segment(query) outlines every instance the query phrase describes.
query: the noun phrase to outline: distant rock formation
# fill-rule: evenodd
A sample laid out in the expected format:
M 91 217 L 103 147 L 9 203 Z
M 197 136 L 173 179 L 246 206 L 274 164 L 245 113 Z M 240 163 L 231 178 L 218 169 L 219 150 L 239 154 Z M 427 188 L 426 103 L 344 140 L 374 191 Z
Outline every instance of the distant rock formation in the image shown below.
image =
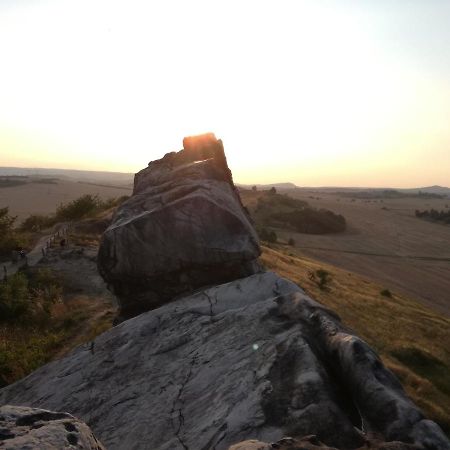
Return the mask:
M 81 450 L 105 450 L 103 446 L 95 437 L 87 425 L 67 413 L 58 413 L 47 410 L 6 405 L 0 407 L 0 448 L 7 450 L 60 450 L 64 449 Z
M 235 191 L 220 142 L 209 136 L 184 140 L 185 151 L 167 155 L 136 176 L 134 195 L 119 211 L 103 238 L 98 267 L 119 295 L 125 312 L 130 315 L 140 310 L 159 307 L 123 322 L 62 359 L 49 363 L 22 380 L 0 391 L 0 403 L 17 404 L 69 412 L 87 423 L 109 450 L 224 450 L 238 444 L 234 449 L 309 449 L 322 448 L 404 450 L 412 446 L 424 450 L 449 450 L 450 443 L 438 426 L 427 419 L 405 394 L 399 382 L 368 345 L 344 326 L 337 315 L 307 296 L 301 288 L 271 272 L 258 272 L 255 260 L 259 252 L 256 236 Z M 190 293 L 172 300 L 184 292 Z
M 183 139 L 184 149 L 177 153 L 168 153 L 162 159 L 149 163 L 148 167 L 136 174 L 132 197 L 122 204 L 103 236 L 98 257 L 99 271 L 118 297 L 123 317 L 130 317 L 158 306 L 182 294 L 186 294 L 198 288 L 226 282 L 256 273 L 260 269 L 256 261 L 260 253 L 257 237 L 235 187 L 227 163 L 222 143 L 212 133 Z

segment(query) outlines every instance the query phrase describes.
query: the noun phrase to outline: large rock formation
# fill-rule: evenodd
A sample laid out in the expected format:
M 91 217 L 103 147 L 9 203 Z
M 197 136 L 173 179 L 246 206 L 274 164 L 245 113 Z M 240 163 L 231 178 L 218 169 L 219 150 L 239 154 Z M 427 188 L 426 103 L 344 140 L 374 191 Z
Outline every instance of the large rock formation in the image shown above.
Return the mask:
M 383 365 L 368 345 L 343 327 L 335 315 L 305 295 L 301 289 L 271 272 L 267 272 L 201 291 L 124 322 L 100 336 L 91 344 L 80 347 L 65 358 L 42 367 L 23 380 L 0 391 L 0 402 L 67 411 L 85 421 L 109 450 L 134 449 L 171 450 L 223 450 L 236 443 L 248 439 L 273 442 L 286 435 L 296 437 L 313 434 L 327 446 L 346 449 L 362 447 L 366 432 L 385 440 L 414 443 L 430 450 L 449 449 L 449 444 L 437 425 L 427 420 L 404 393 L 398 381 Z
M 46 410 L 32 408 L 11 406 L 0 406 L 0 448 L 7 450 L 64 450 L 104 450 L 103 446 L 96 438 L 86 424 L 66 413 L 58 413 Z
M 99 253 L 98 263 L 99 271 L 119 298 L 122 316 L 130 317 L 168 301 L 179 295 L 203 286 L 218 284 L 251 275 L 260 269 L 256 261 L 260 253 L 257 237 L 233 183 L 232 176 L 227 164 L 222 143 L 211 134 L 201 136 L 185 138 L 183 142 L 184 149 L 177 153 L 166 154 L 162 159 L 149 163 L 148 167 L 136 174 L 133 195 L 119 209 L 103 236 Z
M 307 296 L 301 288 L 271 272 L 249 274 L 256 270 L 255 258 L 259 251 L 255 235 L 233 186 L 220 143 L 208 136 L 200 139 L 186 140 L 183 152 L 168 155 L 136 176 L 135 193 L 116 215 L 113 225 L 106 231 L 100 253 L 99 268 L 119 295 L 128 314 L 156 306 L 187 290 L 195 291 L 124 322 L 63 358 L 39 369 L 24 379 L 0 391 L 0 402 L 66 411 L 85 421 L 110 450 L 224 450 L 246 439 L 248 448 L 313 448 L 317 446 L 350 449 L 369 447 L 368 440 L 392 443 L 383 449 L 406 449 L 408 445 L 425 450 L 450 450 L 450 443 L 436 424 L 426 419 L 404 393 L 402 387 L 367 344 L 343 326 L 336 315 Z M 231 282 L 201 289 L 195 288 L 231 278 Z M 284 436 L 301 437 L 316 436 L 295 441 L 278 441 Z

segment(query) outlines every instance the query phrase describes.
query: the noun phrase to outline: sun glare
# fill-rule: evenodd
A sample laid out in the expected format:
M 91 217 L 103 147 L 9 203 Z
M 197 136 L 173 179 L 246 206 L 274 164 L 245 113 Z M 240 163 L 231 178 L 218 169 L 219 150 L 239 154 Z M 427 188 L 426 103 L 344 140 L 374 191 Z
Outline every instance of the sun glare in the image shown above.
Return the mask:
M 135 171 L 163 152 L 179 149 L 183 136 L 211 131 L 224 140 L 231 167 L 241 182 L 271 182 L 289 179 L 300 184 L 351 184 L 345 173 L 366 173 L 376 167 L 379 171 L 371 183 L 394 185 L 396 180 L 382 175 L 398 164 L 395 155 L 406 153 L 418 165 L 426 153 L 448 147 L 449 88 L 448 77 L 437 80 L 413 61 L 399 56 L 395 47 L 386 43 L 388 24 L 376 10 L 368 27 L 368 13 L 354 6 L 333 2 L 287 1 L 281 3 L 265 1 L 235 2 L 198 1 L 192 2 L 50 1 L 3 7 L 0 19 L 0 53 L 5 68 L 0 75 L 0 140 L 2 165 L 31 165 Z M 450 182 L 444 175 L 434 182 Z M 450 173 L 449 157 L 443 159 Z

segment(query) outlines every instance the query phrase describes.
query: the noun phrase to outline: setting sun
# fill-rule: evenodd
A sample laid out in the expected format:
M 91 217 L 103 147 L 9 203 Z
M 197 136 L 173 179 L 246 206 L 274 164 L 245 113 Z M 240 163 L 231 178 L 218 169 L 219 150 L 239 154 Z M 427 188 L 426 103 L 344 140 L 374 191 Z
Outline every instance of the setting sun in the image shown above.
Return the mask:
M 5 166 L 52 167 L 134 172 L 163 151 L 178 150 L 183 136 L 212 131 L 223 140 L 237 181 L 249 183 L 291 181 L 301 185 L 331 185 L 410 186 L 432 184 L 449 184 L 450 162 L 448 119 L 450 115 L 449 55 L 447 50 L 450 38 L 447 23 L 450 7 L 439 2 L 411 2 L 414 7 L 386 2 L 272 1 L 225 2 L 211 1 L 180 2 L 114 1 L 48 1 L 36 2 L 4 1 L 0 7 L 0 52 L 3 68 L 0 74 L 0 164 Z

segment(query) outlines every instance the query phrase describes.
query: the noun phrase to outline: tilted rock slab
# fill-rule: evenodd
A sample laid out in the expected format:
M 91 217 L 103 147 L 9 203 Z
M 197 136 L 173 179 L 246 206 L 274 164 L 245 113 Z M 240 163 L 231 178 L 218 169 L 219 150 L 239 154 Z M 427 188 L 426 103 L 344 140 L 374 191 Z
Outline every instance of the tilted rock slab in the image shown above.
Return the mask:
M 0 448 L 6 450 L 76 450 L 105 450 L 103 446 L 96 438 L 87 425 L 69 414 L 39 409 L 6 405 L 0 408 Z
M 227 282 L 253 274 L 261 270 L 256 260 L 260 254 L 258 239 L 233 183 L 231 172 L 228 167 L 222 143 L 211 134 L 183 139 L 184 150 L 167 154 L 162 159 L 151 162 L 147 168 L 136 174 L 132 197 L 122 204 L 103 236 L 98 257 L 98 269 L 119 299 L 122 317 L 132 317 L 139 313 L 156 307 L 182 294 L 186 294 L 198 288 Z
M 342 326 L 336 315 L 311 299 L 295 285 L 268 271 L 208 289 L 178 300 L 124 322 L 98 337 L 91 343 L 78 348 L 63 359 L 49 363 L 22 380 L 0 391 L 0 402 L 67 411 L 86 422 L 109 450 L 138 449 L 167 450 L 224 450 L 237 443 L 251 439 L 263 442 L 276 442 L 284 436 L 300 437 L 313 434 L 325 445 L 341 449 L 361 448 L 366 433 L 385 441 L 402 441 L 430 450 L 450 449 L 450 443 L 436 424 L 424 418 L 421 412 L 407 397 L 398 381 L 384 366 L 367 344 Z

